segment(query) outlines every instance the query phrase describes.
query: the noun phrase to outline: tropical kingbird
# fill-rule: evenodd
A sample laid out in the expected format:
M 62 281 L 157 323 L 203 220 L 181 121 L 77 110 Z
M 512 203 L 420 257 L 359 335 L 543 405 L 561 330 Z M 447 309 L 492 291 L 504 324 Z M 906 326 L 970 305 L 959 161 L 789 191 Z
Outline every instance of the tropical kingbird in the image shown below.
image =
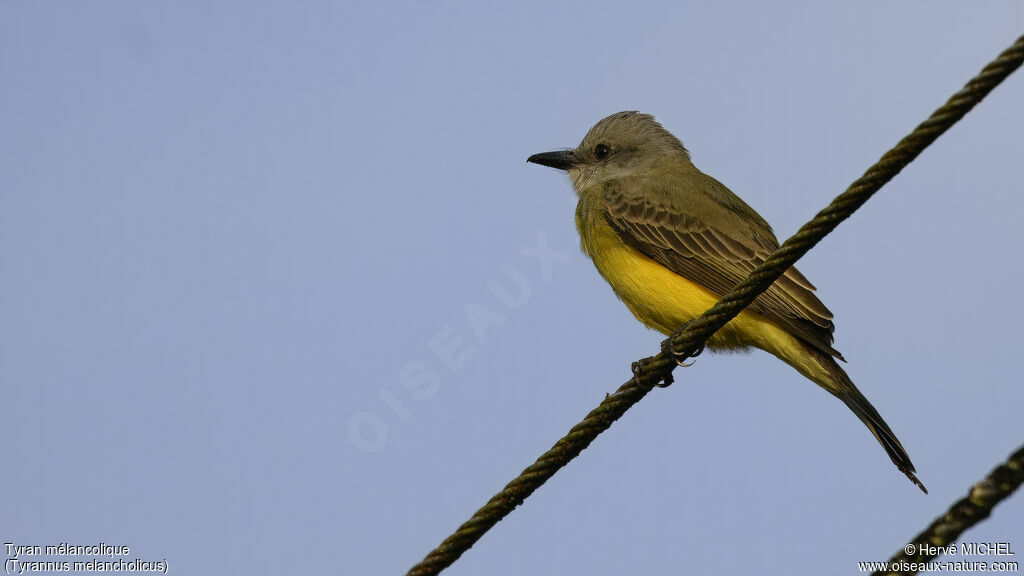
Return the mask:
M 593 126 L 576 149 L 534 154 L 527 161 L 567 171 L 579 198 L 575 217 L 583 251 L 637 319 L 668 336 L 702 314 L 780 247 L 767 221 L 720 182 L 696 169 L 684 145 L 649 115 L 628 111 L 611 115 Z M 747 308 L 709 339 L 706 346 L 712 351 L 758 348 L 774 355 L 844 402 L 870 430 L 898 468 L 927 494 L 904 447 L 879 414 L 834 359 L 844 359 L 833 347 L 833 315 L 814 294 L 815 287 L 793 266 Z

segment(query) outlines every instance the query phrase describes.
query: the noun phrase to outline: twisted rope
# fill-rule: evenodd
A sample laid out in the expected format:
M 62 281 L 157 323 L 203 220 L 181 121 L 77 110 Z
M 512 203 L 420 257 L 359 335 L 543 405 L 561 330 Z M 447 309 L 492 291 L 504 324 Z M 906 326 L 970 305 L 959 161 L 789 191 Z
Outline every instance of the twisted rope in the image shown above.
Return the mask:
M 1024 62 L 1024 37 L 1021 37 L 911 133 L 903 139 L 842 194 L 791 237 L 748 277 L 684 330 L 664 343 L 684 357 L 694 355 L 711 335 L 736 316 L 802 256 L 913 160 L 940 135 L 946 131 Z M 549 450 L 494 496 L 468 520 L 408 572 L 409 576 L 436 575 L 456 560 L 488 531 L 584 449 L 660 382 L 671 382 L 671 373 L 677 364 L 675 359 L 662 353 L 634 363 L 634 377 L 607 398 Z
M 972 487 L 967 496 L 952 505 L 946 513 L 937 519 L 927 528 L 911 540 L 909 545 L 889 560 L 889 566 L 902 568 L 924 564 L 937 556 L 926 552 L 936 550 L 930 547 L 946 547 L 955 542 L 962 533 L 988 517 L 995 506 L 1014 492 L 1024 481 L 1024 445 L 1003 464 L 994 469 L 986 478 Z M 905 569 L 896 571 L 875 571 L 872 576 L 893 576 L 918 573 L 918 569 Z M 907 550 L 914 550 L 915 554 L 906 554 Z

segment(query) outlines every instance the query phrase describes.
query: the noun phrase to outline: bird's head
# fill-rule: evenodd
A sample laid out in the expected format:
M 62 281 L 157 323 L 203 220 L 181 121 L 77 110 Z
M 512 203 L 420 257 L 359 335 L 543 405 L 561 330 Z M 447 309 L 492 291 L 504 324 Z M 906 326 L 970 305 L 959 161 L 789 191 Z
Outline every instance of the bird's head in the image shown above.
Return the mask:
M 665 163 L 679 163 L 692 167 L 688 152 L 680 141 L 657 122 L 653 116 L 633 111 L 615 113 L 603 119 L 591 128 L 577 148 L 537 154 L 529 157 L 527 161 L 558 169 L 567 170 L 578 193 L 595 184 L 638 174 L 652 173 Z

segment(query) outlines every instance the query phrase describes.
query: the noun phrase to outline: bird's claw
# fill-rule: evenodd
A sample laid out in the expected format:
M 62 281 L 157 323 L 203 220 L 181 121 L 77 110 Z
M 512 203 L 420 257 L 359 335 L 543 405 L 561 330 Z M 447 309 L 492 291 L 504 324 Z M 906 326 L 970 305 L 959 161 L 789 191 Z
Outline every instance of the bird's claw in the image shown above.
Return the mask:
M 649 359 L 642 359 L 632 363 L 631 368 L 634 377 L 638 377 L 646 370 L 649 363 Z M 671 372 L 665 373 L 660 381 L 654 384 L 654 386 L 664 388 L 670 386 L 674 381 Z
M 679 328 L 668 338 L 662 342 L 661 346 L 663 354 L 675 360 L 680 367 L 688 367 L 693 366 L 694 362 L 685 363 L 685 361 L 699 356 L 705 349 L 704 345 L 691 352 L 676 349 L 673 345 L 674 340 L 693 322 L 692 320 Z
M 654 386 L 662 388 L 666 388 L 670 386 L 674 383 L 674 379 L 671 373 L 672 372 L 668 372 L 663 376 L 662 380 L 654 384 Z

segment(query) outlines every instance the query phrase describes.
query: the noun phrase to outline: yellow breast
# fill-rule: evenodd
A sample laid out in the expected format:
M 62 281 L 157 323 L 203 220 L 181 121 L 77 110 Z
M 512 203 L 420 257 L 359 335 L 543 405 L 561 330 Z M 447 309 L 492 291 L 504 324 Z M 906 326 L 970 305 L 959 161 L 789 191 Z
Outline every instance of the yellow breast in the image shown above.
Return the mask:
M 606 221 L 594 199 L 581 198 L 576 217 L 583 250 L 590 256 L 600 273 L 636 318 L 649 327 L 667 335 L 698 316 L 715 304 L 720 296 L 666 268 L 625 243 Z M 708 344 L 710 349 L 734 349 L 752 346 L 764 349 L 778 356 L 787 354 L 779 346 L 789 347 L 796 344 L 791 336 L 757 313 L 744 311 L 712 337 Z

